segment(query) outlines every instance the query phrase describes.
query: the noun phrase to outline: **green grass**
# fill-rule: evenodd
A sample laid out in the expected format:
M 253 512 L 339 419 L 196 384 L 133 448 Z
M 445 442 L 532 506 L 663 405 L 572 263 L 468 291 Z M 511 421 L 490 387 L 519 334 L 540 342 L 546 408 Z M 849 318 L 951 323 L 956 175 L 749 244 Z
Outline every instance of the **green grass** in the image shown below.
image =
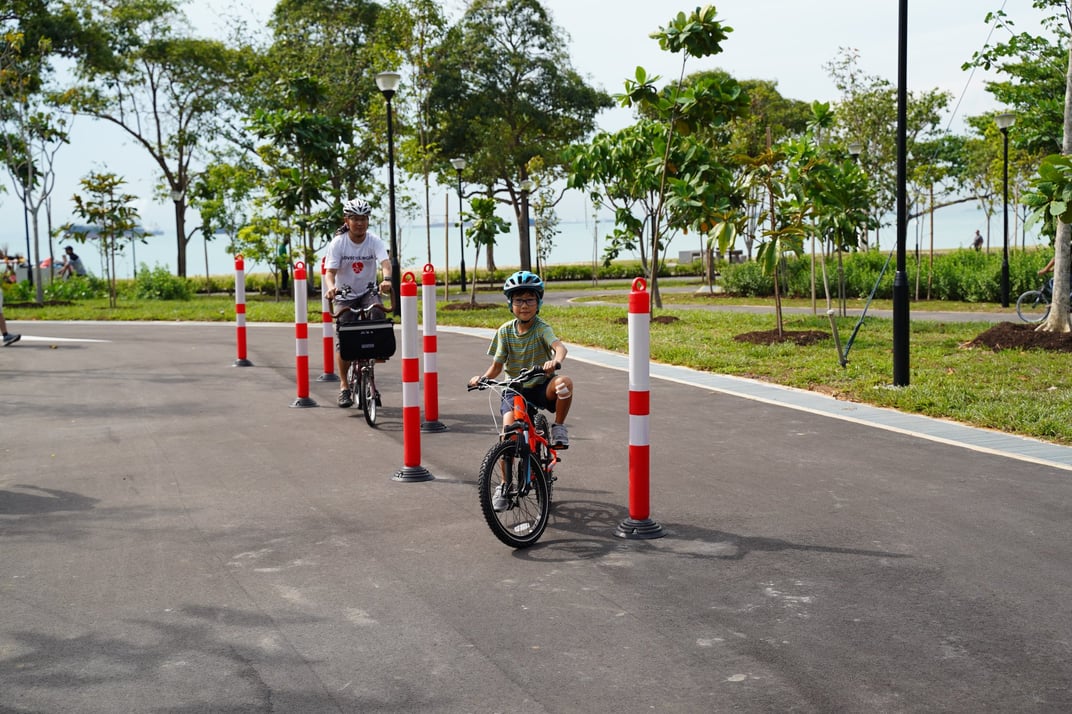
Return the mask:
M 991 324 L 912 320 L 909 351 L 910 385 L 892 389 L 892 320 L 868 317 L 852 346 L 847 367 L 840 367 L 832 338 L 804 348 L 787 343 L 771 347 L 736 342 L 735 334 L 774 329 L 774 316 L 693 310 L 673 310 L 678 320 L 669 324 L 651 323 L 651 352 L 652 360 L 823 392 L 843 399 L 951 420 L 1072 446 L 1072 375 L 1065 352 L 970 349 L 964 346 Z M 106 299 L 80 301 L 72 305 L 38 307 L 4 306 L 8 320 L 157 320 L 234 321 L 234 298 L 201 296 L 188 301 L 120 301 L 117 309 L 109 309 Z M 544 307 L 542 313 L 566 342 L 624 352 L 629 348 L 624 303 L 576 308 Z M 510 317 L 497 295 L 482 295 L 479 301 L 498 305 L 494 309 L 470 310 L 437 309 L 438 324 L 494 328 Z M 255 295 L 247 298 L 247 321 L 293 322 L 293 303 Z M 784 324 L 787 330 L 819 330 L 829 334 L 830 328 L 822 302 L 819 316 L 786 314 Z M 911 310 L 980 310 L 982 305 L 913 303 Z M 857 318 L 839 318 L 838 323 L 843 342 L 851 333 Z M 309 299 L 309 322 L 320 322 L 320 298 Z M 690 296 L 674 295 L 674 303 Z

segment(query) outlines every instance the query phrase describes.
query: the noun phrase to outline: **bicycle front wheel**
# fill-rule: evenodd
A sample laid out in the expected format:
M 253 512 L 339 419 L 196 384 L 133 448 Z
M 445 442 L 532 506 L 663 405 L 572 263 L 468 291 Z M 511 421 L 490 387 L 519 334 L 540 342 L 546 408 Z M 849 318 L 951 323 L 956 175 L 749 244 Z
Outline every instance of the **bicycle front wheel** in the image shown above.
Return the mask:
M 522 455 L 514 441 L 504 441 L 496 444 L 487 452 L 481 465 L 478 483 L 480 505 L 486 521 L 495 536 L 503 543 L 514 548 L 523 548 L 531 546 L 540 538 L 546 527 L 550 509 L 550 501 L 546 476 L 536 456 L 521 449 Z M 495 493 L 500 487 L 506 502 L 506 509 L 495 511 Z
M 1041 291 L 1035 290 L 1031 290 L 1026 292 L 1019 296 L 1016 303 L 1016 311 L 1019 317 L 1024 321 L 1030 323 L 1038 323 L 1043 321 L 1048 315 L 1051 306 L 1049 301 L 1045 297 Z
M 351 395 L 351 399 L 357 399 L 360 391 L 360 371 L 358 363 L 355 361 L 350 363 L 347 372 L 347 386 Z
M 378 407 L 378 402 L 374 376 L 374 368 L 372 364 L 369 364 L 362 369 L 362 382 L 360 399 L 363 407 L 365 419 L 369 426 L 375 427 L 376 423 Z

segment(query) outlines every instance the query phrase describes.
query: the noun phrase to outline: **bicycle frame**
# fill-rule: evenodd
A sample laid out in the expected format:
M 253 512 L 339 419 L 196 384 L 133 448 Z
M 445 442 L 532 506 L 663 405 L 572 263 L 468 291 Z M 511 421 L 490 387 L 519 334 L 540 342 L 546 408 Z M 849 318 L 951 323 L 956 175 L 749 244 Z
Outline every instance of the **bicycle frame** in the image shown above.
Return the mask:
M 555 465 L 560 461 L 557 452 L 551 445 L 546 436 L 541 436 L 536 429 L 529 403 L 516 391 L 513 396 L 513 413 L 514 421 L 503 430 L 502 438 L 507 439 L 511 433 L 520 433 L 519 448 L 522 444 L 527 452 L 539 454 L 541 447 L 546 449 L 550 458 L 545 459 L 541 458 L 546 473 L 550 478 Z M 530 405 L 533 411 L 539 410 L 535 405 Z M 526 473 L 526 485 L 529 479 Z

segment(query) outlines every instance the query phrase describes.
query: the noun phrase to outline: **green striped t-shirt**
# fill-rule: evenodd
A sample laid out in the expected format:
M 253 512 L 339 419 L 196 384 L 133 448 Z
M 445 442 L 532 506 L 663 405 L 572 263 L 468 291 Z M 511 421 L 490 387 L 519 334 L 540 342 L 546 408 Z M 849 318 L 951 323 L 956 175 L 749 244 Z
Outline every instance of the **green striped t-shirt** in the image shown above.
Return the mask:
M 516 319 L 504 323 L 497 331 L 486 353 L 494 358 L 495 362 L 503 364 L 506 374 L 512 377 L 535 365 L 541 365 L 554 357 L 553 345 L 558 339 L 550 325 L 537 316 L 529 330 L 524 335 L 518 332 Z M 523 386 L 530 386 L 538 381 L 539 376 Z

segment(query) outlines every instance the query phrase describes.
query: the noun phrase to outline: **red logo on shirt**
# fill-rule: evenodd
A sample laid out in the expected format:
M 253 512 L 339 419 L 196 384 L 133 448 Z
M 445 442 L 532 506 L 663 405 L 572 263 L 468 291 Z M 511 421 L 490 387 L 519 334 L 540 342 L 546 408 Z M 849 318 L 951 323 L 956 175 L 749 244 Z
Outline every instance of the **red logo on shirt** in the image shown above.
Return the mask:
M 352 264 L 352 267 L 354 274 L 360 274 L 363 269 L 363 261 L 357 261 Z

